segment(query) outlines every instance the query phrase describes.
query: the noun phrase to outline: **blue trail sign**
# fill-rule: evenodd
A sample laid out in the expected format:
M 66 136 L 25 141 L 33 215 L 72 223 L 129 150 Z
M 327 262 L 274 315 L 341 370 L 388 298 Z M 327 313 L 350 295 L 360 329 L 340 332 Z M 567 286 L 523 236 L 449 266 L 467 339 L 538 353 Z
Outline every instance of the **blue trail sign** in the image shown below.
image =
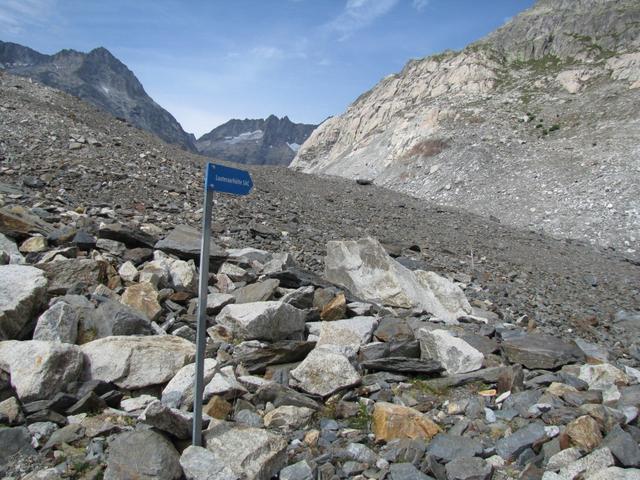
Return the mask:
M 202 224 L 202 238 L 200 258 L 200 267 L 196 353 L 196 370 L 195 374 L 193 420 L 192 439 L 192 444 L 199 447 L 202 443 L 202 400 L 204 385 L 204 359 L 206 344 L 206 331 L 207 323 L 206 308 L 208 292 L 209 266 L 209 256 L 213 202 L 213 191 L 239 195 L 246 195 L 251 191 L 253 184 L 250 174 L 245 171 L 225 166 L 208 163 L 206 172 Z
M 209 163 L 207 168 L 206 183 L 206 188 L 210 190 L 237 195 L 247 195 L 253 187 L 253 183 L 249 172 L 221 165 L 217 165 Z

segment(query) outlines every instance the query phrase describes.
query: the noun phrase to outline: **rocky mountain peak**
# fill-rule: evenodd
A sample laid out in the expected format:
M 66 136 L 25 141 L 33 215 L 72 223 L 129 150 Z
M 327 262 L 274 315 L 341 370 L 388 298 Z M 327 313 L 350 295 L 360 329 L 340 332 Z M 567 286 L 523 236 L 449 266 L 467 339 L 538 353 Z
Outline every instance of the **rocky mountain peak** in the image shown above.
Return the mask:
M 518 15 L 485 39 L 475 45 L 487 45 L 503 54 L 509 60 L 519 60 L 523 61 L 536 60 L 550 55 L 563 59 L 598 60 L 604 57 L 636 48 L 640 45 L 640 4 L 634 0 L 538 0 L 532 8 Z
M 65 49 L 53 55 L 45 55 L 23 46 L 0 41 L 0 68 L 15 74 L 30 77 L 42 83 L 65 91 L 97 106 L 117 117 L 125 119 L 134 125 L 156 134 L 167 142 L 177 144 L 190 150 L 195 149 L 191 136 L 185 132 L 175 118 L 151 99 L 132 71 L 104 47 L 95 48 L 88 53 L 79 52 L 71 49 Z
M 287 116 L 280 118 L 273 114 L 264 119 L 233 119 L 217 127 L 197 140 L 196 147 L 199 152 L 208 156 L 241 163 L 267 165 L 288 165 L 294 157 L 300 145 L 304 143 L 316 126 L 314 125 L 293 123 Z
M 585 0 L 581 1 L 542 0 L 494 32 L 457 53 L 450 51 L 408 62 L 400 73 L 387 76 L 374 88 L 358 97 L 342 115 L 330 118 L 318 127 L 299 151 L 291 166 L 306 172 L 360 178 L 442 204 L 459 207 L 515 225 L 619 249 L 630 255 L 640 254 L 637 244 L 640 233 L 637 198 L 631 178 L 638 174 L 636 160 L 640 143 L 640 120 L 636 106 L 640 101 L 640 3 L 636 1 Z

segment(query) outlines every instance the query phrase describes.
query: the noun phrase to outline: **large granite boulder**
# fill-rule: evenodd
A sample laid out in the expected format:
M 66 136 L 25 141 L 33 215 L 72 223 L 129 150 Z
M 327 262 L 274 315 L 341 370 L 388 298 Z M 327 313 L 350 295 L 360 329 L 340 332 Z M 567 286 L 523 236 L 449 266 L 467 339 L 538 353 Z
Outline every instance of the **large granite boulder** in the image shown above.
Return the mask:
M 193 391 L 195 380 L 195 363 L 191 363 L 182 367 L 173 377 L 162 391 L 161 401 L 166 406 L 174 408 L 182 408 L 189 409 L 193 404 Z M 218 364 L 215 359 L 205 358 L 204 363 L 203 385 L 208 384 L 213 377 Z
M 258 340 L 277 341 L 301 335 L 304 331 L 305 327 L 306 312 L 283 302 L 270 301 L 268 302 L 258 302 L 239 304 L 232 304 L 225 306 L 216 318 L 216 322 L 227 329 L 234 338 L 244 340 Z
M 484 357 L 482 353 L 463 340 L 454 336 L 446 330 L 429 330 L 424 328 L 419 330 L 417 335 L 420 342 L 421 356 L 424 359 L 430 359 L 439 361 L 445 369 L 446 373 L 449 375 L 472 372 L 482 368 Z
M 4 370 L 10 373 L 11 383 L 22 403 L 51 398 L 68 384 L 79 379 L 83 368 L 83 356 L 80 348 L 74 345 L 36 340 L 29 341 L 8 341 L 0 342 L 0 370 Z
M 126 479 L 149 480 L 153 479 L 164 480 L 176 480 L 182 478 L 182 469 L 179 462 L 180 456 L 173 445 L 164 437 L 160 434 L 151 430 L 122 433 L 116 436 L 110 444 L 107 465 L 104 475 L 104 480 L 119 480 Z
M 248 480 L 270 480 L 285 464 L 287 443 L 286 439 L 276 434 L 263 429 L 240 426 L 235 423 L 213 420 L 210 426 L 204 433 L 204 442 L 207 449 L 215 453 L 233 473 Z
M 366 238 L 356 241 L 330 241 L 327 245 L 327 255 L 325 261 L 325 276 L 327 280 L 343 286 L 362 299 L 393 307 L 424 310 L 447 322 L 455 322 L 457 318 L 471 313 L 471 307 L 461 289 L 450 281 L 432 272 L 411 271 L 390 257 L 379 242 L 371 238 Z
M 195 354 L 195 345 L 187 340 L 174 336 L 114 336 L 96 340 L 85 344 L 80 347 L 85 357 L 85 366 L 83 376 L 84 380 L 100 380 L 114 383 L 121 388 L 130 389 L 139 389 L 149 386 L 163 384 L 171 380 L 183 366 L 193 361 Z
M 1 265 L 0 270 L 0 340 L 18 339 L 24 336 L 34 320 L 35 316 L 45 303 L 46 295 L 47 281 L 42 271 L 34 267 L 18 265 Z
M 225 463 L 220 457 L 213 452 L 202 447 L 194 446 L 189 446 L 183 451 L 180 462 L 187 480 L 239 480 L 239 476 L 234 473 Z
M 330 345 L 314 348 L 302 363 L 290 372 L 290 385 L 311 394 L 326 397 L 339 390 L 356 385 L 360 382 L 361 377 L 345 355 L 339 351 L 339 347 Z

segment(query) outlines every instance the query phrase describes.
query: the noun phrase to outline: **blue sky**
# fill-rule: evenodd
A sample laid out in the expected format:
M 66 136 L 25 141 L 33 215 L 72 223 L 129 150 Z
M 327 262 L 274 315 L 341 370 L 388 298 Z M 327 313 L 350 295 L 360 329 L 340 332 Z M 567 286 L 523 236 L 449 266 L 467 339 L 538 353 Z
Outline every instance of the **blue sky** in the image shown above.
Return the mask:
M 399 71 L 409 59 L 422 57 L 448 49 L 459 49 L 502 25 L 507 19 L 532 5 L 534 0 L 176 0 L 0 0 L 0 40 L 16 42 L 49 54 L 65 48 L 87 51 L 99 46 L 106 47 L 135 73 L 150 96 L 174 115 L 186 130 L 199 136 L 231 118 L 261 118 L 273 113 L 299 122 L 318 123 L 328 116 L 339 114 L 357 97 L 387 75 Z

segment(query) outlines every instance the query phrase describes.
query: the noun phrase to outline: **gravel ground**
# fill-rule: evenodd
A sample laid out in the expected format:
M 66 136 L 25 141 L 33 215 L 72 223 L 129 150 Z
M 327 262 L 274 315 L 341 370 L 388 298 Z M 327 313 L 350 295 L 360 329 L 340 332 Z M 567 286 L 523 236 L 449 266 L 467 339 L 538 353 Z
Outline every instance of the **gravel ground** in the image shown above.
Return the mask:
M 640 309 L 640 268 L 637 261 L 611 250 L 601 250 L 578 241 L 550 238 L 539 233 L 515 229 L 491 219 L 446 207 L 442 207 L 379 187 L 331 177 L 312 176 L 281 168 L 251 167 L 255 188 L 251 195 L 240 198 L 218 195 L 214 216 L 214 232 L 219 242 L 233 247 L 252 246 L 293 252 L 304 267 L 321 272 L 326 240 L 374 236 L 386 244 L 393 253 L 406 257 L 416 265 L 466 280 L 468 297 L 498 312 L 506 321 L 535 322 L 543 330 L 569 336 L 577 329 L 594 340 L 612 345 L 625 340 L 613 326 L 615 315 L 621 310 L 631 311 Z M 21 78 L 5 74 L 0 77 L 0 190 L 5 205 L 17 203 L 29 206 L 65 205 L 71 210 L 95 205 L 114 209 L 116 218 L 132 224 L 152 223 L 166 231 L 177 223 L 200 224 L 202 168 L 206 159 L 175 148 L 72 97 Z

